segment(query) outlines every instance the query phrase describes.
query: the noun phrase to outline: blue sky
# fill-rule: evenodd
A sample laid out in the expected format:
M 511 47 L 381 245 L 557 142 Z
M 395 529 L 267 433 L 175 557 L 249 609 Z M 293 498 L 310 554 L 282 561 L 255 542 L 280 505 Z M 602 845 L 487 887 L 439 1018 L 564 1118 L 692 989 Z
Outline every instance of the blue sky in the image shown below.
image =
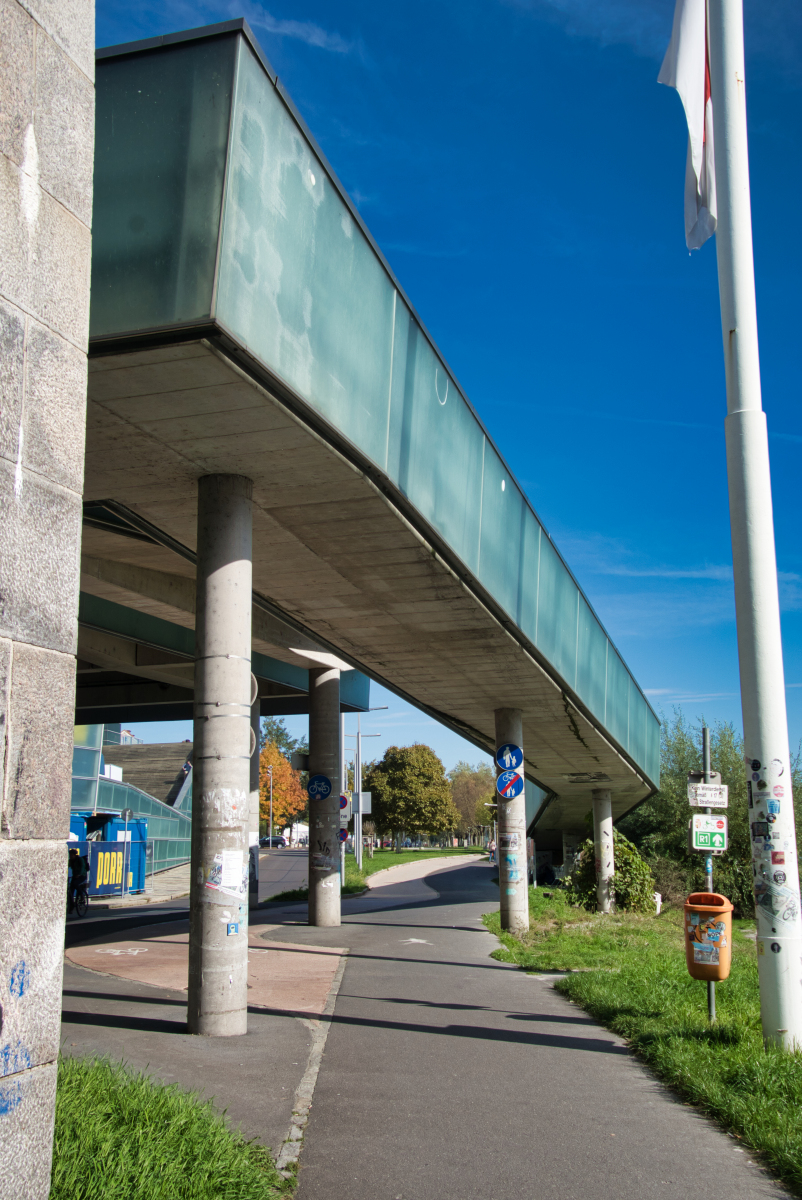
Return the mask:
M 655 81 L 671 27 L 673 0 L 402 0 L 387 6 L 355 0 L 229 0 L 97 0 L 97 44 L 106 45 L 244 15 L 448 360 L 655 708 L 741 724 L 723 430 L 725 401 L 714 243 L 689 256 L 684 244 L 682 200 L 686 135 L 680 101 Z M 764 398 L 769 424 L 791 743 L 802 739 L 802 556 L 799 490 L 802 437 L 797 328 L 802 241 L 796 216 L 802 184 L 802 7 L 797 0 L 746 1 L 747 74 L 756 268 Z M 376 688 L 373 703 L 392 706 L 368 720 L 384 734 L 373 745 L 426 739 L 450 764 L 477 751 Z

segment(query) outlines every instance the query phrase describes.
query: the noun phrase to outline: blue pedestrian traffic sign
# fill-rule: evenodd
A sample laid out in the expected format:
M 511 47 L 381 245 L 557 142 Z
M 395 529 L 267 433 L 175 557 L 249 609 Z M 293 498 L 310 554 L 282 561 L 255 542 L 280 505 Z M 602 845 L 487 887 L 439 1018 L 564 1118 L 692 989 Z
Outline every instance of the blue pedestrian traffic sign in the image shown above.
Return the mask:
M 307 789 L 310 799 L 318 799 L 323 800 L 328 798 L 332 791 L 332 787 L 331 780 L 323 774 L 316 774 L 310 778 Z
M 496 764 L 505 771 L 516 770 L 522 766 L 523 762 L 523 750 L 518 746 L 511 743 L 500 745 L 496 752 Z
M 520 795 L 524 788 L 524 778 L 522 774 L 514 770 L 505 770 L 497 778 L 496 784 L 498 794 L 507 801 Z

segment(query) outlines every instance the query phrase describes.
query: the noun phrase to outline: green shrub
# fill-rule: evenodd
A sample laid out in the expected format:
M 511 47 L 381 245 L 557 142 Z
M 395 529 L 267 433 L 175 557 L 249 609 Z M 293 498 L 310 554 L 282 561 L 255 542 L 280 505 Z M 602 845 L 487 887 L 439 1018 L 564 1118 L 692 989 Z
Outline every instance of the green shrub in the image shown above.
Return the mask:
M 655 913 L 654 893 L 657 889 L 650 867 L 634 845 L 615 829 L 613 833 L 615 870 L 611 883 L 615 906 L 617 910 L 645 913 Z M 582 845 L 572 873 L 565 881 L 570 903 L 580 905 L 587 909 L 594 910 L 597 902 L 596 885 L 595 852 L 593 840 L 589 839 Z

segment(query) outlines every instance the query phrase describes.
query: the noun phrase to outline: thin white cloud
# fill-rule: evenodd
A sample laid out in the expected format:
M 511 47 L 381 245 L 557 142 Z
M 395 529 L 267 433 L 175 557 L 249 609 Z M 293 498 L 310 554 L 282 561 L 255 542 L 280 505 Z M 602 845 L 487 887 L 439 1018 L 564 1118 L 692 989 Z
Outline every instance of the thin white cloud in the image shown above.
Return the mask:
M 235 7 L 238 15 L 242 15 L 253 27 L 264 30 L 272 35 L 301 41 L 311 46 L 331 52 L 345 54 L 350 53 L 354 48 L 354 43 L 350 42 L 338 33 L 329 31 L 311 21 L 276 18 L 258 3 L 249 3 L 245 0 L 236 0 L 230 6 L 233 11 Z

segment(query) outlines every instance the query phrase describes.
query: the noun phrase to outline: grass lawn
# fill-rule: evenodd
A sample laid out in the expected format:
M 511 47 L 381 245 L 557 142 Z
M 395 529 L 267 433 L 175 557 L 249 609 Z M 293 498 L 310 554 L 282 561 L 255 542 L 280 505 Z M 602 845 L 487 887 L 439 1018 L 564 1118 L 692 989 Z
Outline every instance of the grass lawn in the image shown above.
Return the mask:
M 569 906 L 561 890 L 530 889 L 530 932 L 520 941 L 500 931 L 498 913 L 486 915 L 485 923 L 503 944 L 492 956 L 534 972 L 569 971 L 554 987 L 604 1025 L 623 1037 L 662 1079 L 749 1144 L 790 1189 L 802 1194 L 802 1053 L 787 1054 L 762 1048 L 755 943 L 745 935 L 754 931 L 754 922 L 734 921 L 732 971 L 728 980 L 716 986 L 717 1024 L 707 1022 L 706 984 L 691 979 L 686 971 L 681 910 L 668 908 L 659 917 L 624 914 L 600 916 Z
M 347 854 L 345 861 L 345 878 L 342 890 L 343 895 L 361 893 L 367 885 L 367 877 L 386 868 L 411 862 L 433 858 L 486 853 L 479 847 L 471 848 L 454 848 L 423 850 L 405 850 L 399 853 L 392 850 L 376 850 L 372 859 L 364 855 L 362 872 L 357 869 L 354 854 Z M 309 891 L 305 887 L 283 892 L 270 898 L 266 903 L 307 900 Z
M 59 1062 L 52 1181 L 50 1200 L 210 1200 L 270 1200 L 289 1193 L 294 1185 L 277 1174 L 267 1150 L 231 1132 L 210 1104 L 174 1085 L 165 1086 L 108 1061 L 64 1058 Z

